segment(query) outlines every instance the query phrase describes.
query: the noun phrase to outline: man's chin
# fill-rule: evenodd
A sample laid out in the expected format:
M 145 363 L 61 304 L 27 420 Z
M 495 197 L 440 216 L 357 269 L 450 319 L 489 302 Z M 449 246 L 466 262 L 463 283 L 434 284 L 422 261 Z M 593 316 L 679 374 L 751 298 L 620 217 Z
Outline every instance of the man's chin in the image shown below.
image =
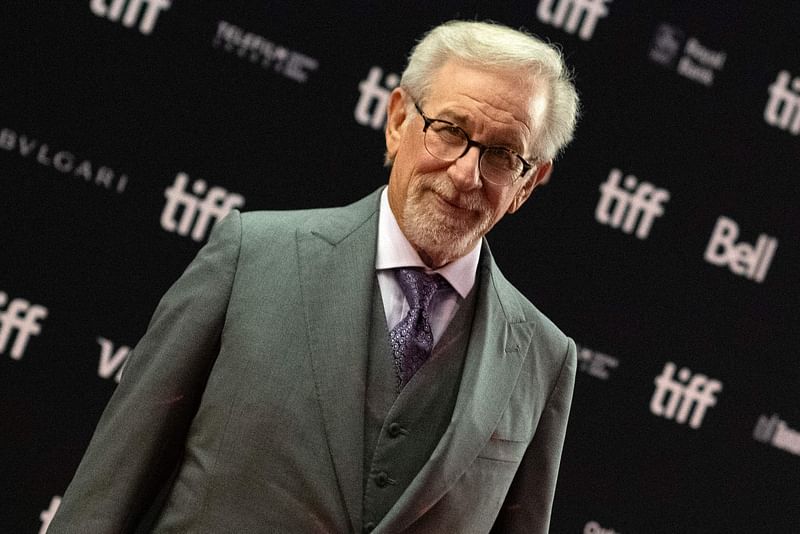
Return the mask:
M 407 206 L 405 217 L 408 233 L 407 237 L 417 251 L 423 251 L 432 258 L 441 260 L 452 261 L 468 253 L 483 234 L 482 229 L 485 225 L 481 218 L 481 212 L 454 207 L 440 207 L 439 202 L 444 204 L 446 200 L 425 199 Z M 440 196 L 435 192 L 427 189 L 426 193 L 435 196 Z
M 474 244 L 476 235 L 474 231 L 465 231 L 461 229 L 443 228 L 430 225 L 409 236 L 409 240 L 418 251 L 422 251 L 431 258 L 441 265 L 459 258 L 468 253 Z

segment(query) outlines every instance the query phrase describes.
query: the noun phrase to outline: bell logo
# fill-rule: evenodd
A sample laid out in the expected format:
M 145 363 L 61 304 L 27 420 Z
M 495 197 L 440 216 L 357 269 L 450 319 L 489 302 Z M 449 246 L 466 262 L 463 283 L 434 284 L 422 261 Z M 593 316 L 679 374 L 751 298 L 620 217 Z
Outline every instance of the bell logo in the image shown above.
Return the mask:
M 162 228 L 170 232 L 175 232 L 183 236 L 191 234 L 192 239 L 199 242 L 205 239 L 213 219 L 223 219 L 233 208 L 244 206 L 244 197 L 235 193 L 230 193 L 222 187 L 213 187 L 209 189 L 207 183 L 203 180 L 196 180 L 191 187 L 194 195 L 185 191 L 189 180 L 188 175 L 182 172 L 177 174 L 174 184 L 165 190 L 165 195 L 167 202 L 161 215 L 160 221 Z M 179 221 L 176 219 L 179 211 L 182 211 Z M 205 198 L 201 198 L 202 194 L 206 194 Z
M 704 255 L 706 261 L 717 266 L 727 266 L 734 274 L 745 277 L 758 283 L 763 283 L 778 245 L 778 240 L 765 234 L 760 235 L 755 246 L 743 242 L 736 244 L 736 240 L 739 234 L 739 227 L 735 221 L 721 215 L 717 221 Z
M 171 7 L 171 0 L 91 0 L 90 7 L 94 14 L 116 22 L 122 17 L 121 23 L 126 27 L 133 27 L 139 19 L 139 31 L 143 34 L 151 34 L 160 12 Z
M 47 317 L 48 311 L 45 307 L 38 305 L 33 305 L 25 299 L 17 298 L 10 302 L 6 310 L 0 314 L 0 354 L 4 354 L 12 335 L 16 331 L 16 336 L 11 347 L 10 358 L 20 361 L 25 351 L 29 340 L 32 335 L 38 335 L 41 331 L 41 321 Z M 8 295 L 0 291 L 0 308 L 8 302 Z
M 595 215 L 596 220 L 602 224 L 621 229 L 628 234 L 635 232 L 636 237 L 643 240 L 648 237 L 655 218 L 664 214 L 663 204 L 669 200 L 670 196 L 669 192 L 664 189 L 660 189 L 648 182 L 639 182 L 635 176 L 631 175 L 626 176 L 623 183 L 625 188 L 619 186 L 623 173 L 618 169 L 612 169 L 606 182 L 600 185 L 601 197 L 596 208 Z
M 674 419 L 677 423 L 684 424 L 688 421 L 691 428 L 699 428 L 708 408 L 716 405 L 716 398 L 714 394 L 722 391 L 722 385 L 719 381 L 698 373 L 693 376 L 688 368 L 681 368 L 677 376 L 678 380 L 674 379 L 676 368 L 676 364 L 667 361 L 661 375 L 655 378 L 656 389 L 650 403 L 650 411 L 655 415 L 670 419 Z
M 764 111 L 764 119 L 770 125 L 789 132 L 793 135 L 800 135 L 800 77 L 792 77 L 788 71 L 783 70 L 778 73 L 776 81 L 770 85 L 768 90 L 770 95 Z
M 562 29 L 568 33 L 573 34 L 577 33 L 580 39 L 587 41 L 591 39 L 599 19 L 607 16 L 609 12 L 606 4 L 613 0 L 540 0 L 537 10 L 537 17 L 543 22 Z
M 383 70 L 379 67 L 375 66 L 370 69 L 367 78 L 359 83 L 360 96 L 354 111 L 355 120 L 360 124 L 377 130 L 382 128 L 385 122 L 387 105 L 391 90 L 398 85 L 400 78 L 396 73 L 389 73 L 384 77 Z

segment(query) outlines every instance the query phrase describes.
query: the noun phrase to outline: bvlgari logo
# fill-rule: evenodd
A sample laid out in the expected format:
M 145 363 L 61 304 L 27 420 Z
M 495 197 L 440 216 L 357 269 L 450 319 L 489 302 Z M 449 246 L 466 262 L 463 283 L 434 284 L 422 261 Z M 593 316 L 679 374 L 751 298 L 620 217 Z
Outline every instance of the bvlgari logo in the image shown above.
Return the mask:
M 8 128 L 1 128 L 0 133 L 0 149 L 33 161 L 41 165 L 52 169 L 65 176 L 80 179 L 85 182 L 113 191 L 120 194 L 125 192 L 129 180 L 127 175 L 116 171 L 110 167 L 103 165 L 98 165 L 86 158 L 77 156 L 72 151 L 57 147 L 53 147 L 48 143 L 32 136 L 17 132 Z

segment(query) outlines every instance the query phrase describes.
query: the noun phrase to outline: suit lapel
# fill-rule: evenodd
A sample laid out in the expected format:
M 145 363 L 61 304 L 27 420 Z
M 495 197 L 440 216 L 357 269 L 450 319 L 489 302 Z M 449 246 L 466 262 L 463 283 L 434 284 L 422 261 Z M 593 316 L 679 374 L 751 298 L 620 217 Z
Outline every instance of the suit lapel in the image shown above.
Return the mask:
M 298 252 L 301 277 L 300 281 L 309 337 L 309 347 L 315 381 L 332 459 L 349 517 L 354 529 L 360 525 L 363 490 L 364 399 L 368 348 L 368 327 L 370 320 L 373 286 L 375 278 L 374 268 L 377 234 L 378 192 L 343 210 L 331 211 L 329 216 L 316 218 L 297 233 Z
M 480 284 L 470 340 L 458 395 L 451 422 L 425 466 L 420 471 L 395 505 L 382 520 L 377 530 L 382 534 L 402 531 L 429 509 L 448 491 L 474 460 L 480 451 L 490 439 L 515 385 L 533 333 L 533 326 L 527 322 L 514 297 L 509 298 L 511 287 L 497 268 L 484 240 L 480 270 Z

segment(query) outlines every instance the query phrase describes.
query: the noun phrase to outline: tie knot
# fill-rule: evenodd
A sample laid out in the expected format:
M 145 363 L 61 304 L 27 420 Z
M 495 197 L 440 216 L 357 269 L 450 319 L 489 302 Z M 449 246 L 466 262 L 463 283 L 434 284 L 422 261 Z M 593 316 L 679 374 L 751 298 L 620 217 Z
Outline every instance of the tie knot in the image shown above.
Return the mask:
M 449 286 L 448 282 L 441 276 L 435 273 L 429 275 L 418 269 L 414 268 L 401 268 L 395 270 L 395 276 L 409 304 L 412 309 L 419 308 L 426 309 L 430 303 L 433 296 L 437 291 Z

